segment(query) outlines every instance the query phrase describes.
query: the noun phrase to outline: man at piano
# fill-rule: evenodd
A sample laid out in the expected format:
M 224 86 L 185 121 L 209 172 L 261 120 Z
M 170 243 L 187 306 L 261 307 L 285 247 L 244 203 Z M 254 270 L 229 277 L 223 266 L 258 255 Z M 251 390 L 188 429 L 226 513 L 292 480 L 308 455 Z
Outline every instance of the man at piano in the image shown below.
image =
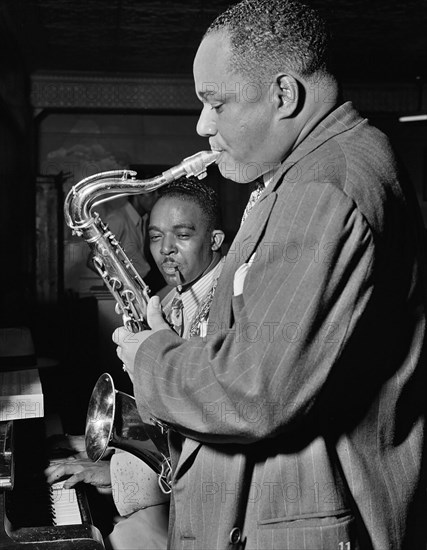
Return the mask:
M 219 202 L 215 191 L 194 178 L 181 178 L 165 188 L 153 208 L 148 227 L 151 253 L 170 290 L 162 300 L 164 315 L 176 332 L 184 338 L 205 335 L 210 305 L 222 267 L 221 246 L 225 236 L 221 228 Z M 169 505 L 168 498 L 159 491 L 157 481 L 148 467 L 140 460 L 126 452 L 116 452 L 107 459 L 94 463 L 88 459 L 85 449 L 84 436 L 68 436 L 61 445 L 76 454 L 56 462 L 45 471 L 48 482 L 52 484 L 67 477 L 63 487 L 69 488 L 81 482 L 92 484 L 102 491 L 112 494 L 117 510 L 120 515 L 112 531 L 105 540 L 106 547 L 116 550 L 166 549 Z

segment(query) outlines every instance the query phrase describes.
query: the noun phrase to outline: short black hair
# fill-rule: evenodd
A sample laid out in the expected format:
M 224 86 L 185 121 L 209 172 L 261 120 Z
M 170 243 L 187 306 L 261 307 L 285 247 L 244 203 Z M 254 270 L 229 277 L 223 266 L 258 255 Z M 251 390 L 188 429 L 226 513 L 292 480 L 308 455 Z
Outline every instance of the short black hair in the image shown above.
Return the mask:
M 328 70 L 330 34 L 325 20 L 317 10 L 298 0 L 243 0 L 237 4 L 230 7 L 216 18 L 206 31 L 205 37 L 214 32 L 225 32 L 230 36 L 232 50 L 230 69 L 260 82 L 269 82 L 272 76 L 286 69 L 293 70 L 297 74 L 308 79 L 312 77 L 318 78 L 327 74 Z
M 221 225 L 221 218 L 219 200 L 218 195 L 213 188 L 203 183 L 194 176 L 187 177 L 183 176 L 164 187 L 158 190 L 160 193 L 159 200 L 164 197 L 174 197 L 192 202 L 198 205 L 202 210 L 206 216 L 208 221 L 208 230 L 220 229 Z

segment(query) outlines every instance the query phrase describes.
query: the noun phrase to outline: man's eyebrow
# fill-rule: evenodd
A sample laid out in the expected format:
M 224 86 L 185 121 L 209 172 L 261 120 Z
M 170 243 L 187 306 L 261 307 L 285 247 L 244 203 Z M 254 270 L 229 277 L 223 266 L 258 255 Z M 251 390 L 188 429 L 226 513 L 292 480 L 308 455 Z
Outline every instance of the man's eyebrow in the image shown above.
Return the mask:
M 213 96 L 216 94 L 215 90 L 205 90 L 203 91 L 199 91 L 199 96 L 204 99 L 208 99 L 208 97 Z
M 190 223 L 180 223 L 182 224 L 177 224 L 173 226 L 174 230 L 181 229 L 187 229 L 194 230 L 195 232 L 196 228 L 195 225 Z
M 152 225 L 150 224 L 148 228 L 149 232 L 150 230 L 157 231 L 161 232 L 161 229 L 154 225 Z
M 177 224 L 173 226 L 174 231 L 175 230 L 180 229 L 187 229 L 194 230 L 195 232 L 196 228 L 195 225 L 191 223 L 180 223 L 182 224 Z M 150 224 L 148 228 L 149 231 L 157 231 L 162 232 L 162 229 L 154 225 Z

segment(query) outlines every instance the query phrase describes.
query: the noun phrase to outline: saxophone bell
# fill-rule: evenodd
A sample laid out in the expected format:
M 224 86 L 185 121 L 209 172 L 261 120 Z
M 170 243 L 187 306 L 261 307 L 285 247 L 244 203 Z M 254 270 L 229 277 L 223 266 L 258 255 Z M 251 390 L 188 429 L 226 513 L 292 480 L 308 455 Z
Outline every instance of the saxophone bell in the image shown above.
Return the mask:
M 108 373 L 104 373 L 98 378 L 89 401 L 86 420 L 85 437 L 86 450 L 89 458 L 96 462 L 103 458 L 109 448 L 115 448 L 127 451 L 141 459 L 157 474 L 159 487 L 166 494 L 170 492 L 171 470 L 167 440 L 167 432 L 163 425 L 152 419 L 152 423 L 143 422 L 137 410 L 134 397 L 115 389 L 113 379 Z

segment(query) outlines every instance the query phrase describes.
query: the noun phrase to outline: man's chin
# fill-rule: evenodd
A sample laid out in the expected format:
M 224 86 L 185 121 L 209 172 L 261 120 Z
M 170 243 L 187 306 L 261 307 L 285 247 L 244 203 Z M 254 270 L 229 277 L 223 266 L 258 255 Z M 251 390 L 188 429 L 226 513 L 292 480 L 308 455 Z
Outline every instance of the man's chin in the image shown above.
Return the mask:
M 162 270 L 162 275 L 167 285 L 172 286 L 177 286 L 179 283 L 177 279 L 176 275 L 172 275 L 168 274 L 163 271 Z

